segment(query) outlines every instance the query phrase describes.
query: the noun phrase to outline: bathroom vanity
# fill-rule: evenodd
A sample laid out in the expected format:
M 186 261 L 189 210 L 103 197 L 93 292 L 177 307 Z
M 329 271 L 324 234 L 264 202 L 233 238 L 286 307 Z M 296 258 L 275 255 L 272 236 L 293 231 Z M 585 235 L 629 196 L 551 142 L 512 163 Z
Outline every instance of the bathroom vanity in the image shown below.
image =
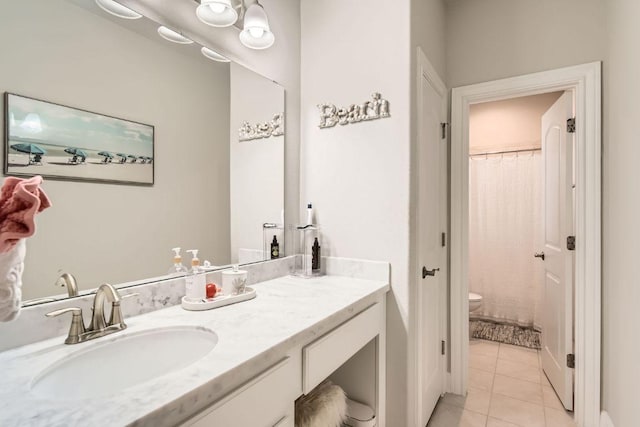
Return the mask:
M 385 356 L 385 303 L 388 286 L 388 263 L 376 263 L 378 274 L 359 274 L 360 268 L 342 269 L 341 273 L 308 279 L 286 276 L 251 284 L 258 296 L 253 300 L 208 311 L 191 312 L 175 306 L 136 316 L 125 317 L 128 327 L 125 331 L 78 345 L 63 345 L 64 335 L 9 350 L 0 354 L 0 363 L 3 367 L 3 386 L 0 391 L 0 424 L 4 426 L 79 425 L 220 426 L 293 426 L 295 400 L 327 378 L 342 386 L 350 397 L 368 404 L 376 411 L 380 426 L 384 425 Z M 106 351 L 104 359 L 95 364 L 95 371 L 109 368 L 108 364 L 119 363 L 121 376 L 138 375 L 124 361 L 109 355 L 108 347 L 137 334 L 154 334 L 160 341 L 164 333 L 178 328 L 215 333 L 217 341 L 213 349 L 200 358 L 179 369 L 170 368 L 154 378 L 105 393 L 93 383 L 92 375 L 78 376 L 62 383 L 59 394 L 42 395 L 38 381 L 66 361 L 90 352 L 99 353 L 101 345 Z M 161 361 L 164 355 L 141 346 L 139 352 L 148 356 L 148 365 Z M 65 397 L 64 389 L 71 386 L 87 392 L 79 392 Z

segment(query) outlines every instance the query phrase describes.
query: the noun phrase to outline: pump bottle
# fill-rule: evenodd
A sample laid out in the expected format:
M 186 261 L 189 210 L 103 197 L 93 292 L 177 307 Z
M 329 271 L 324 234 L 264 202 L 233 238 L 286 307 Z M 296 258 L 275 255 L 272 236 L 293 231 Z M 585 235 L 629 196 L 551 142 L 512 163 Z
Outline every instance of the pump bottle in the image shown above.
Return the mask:
M 170 269 L 168 273 L 170 275 L 175 275 L 184 274 L 188 272 L 187 268 L 182 264 L 182 258 L 180 254 L 181 247 L 176 247 L 171 249 L 174 251 L 173 265 Z
M 186 251 L 192 254 L 191 268 L 185 278 L 186 296 L 189 300 L 200 301 L 206 299 L 206 279 L 204 271 L 201 269 L 199 260 L 197 256 L 199 251 L 196 249 Z

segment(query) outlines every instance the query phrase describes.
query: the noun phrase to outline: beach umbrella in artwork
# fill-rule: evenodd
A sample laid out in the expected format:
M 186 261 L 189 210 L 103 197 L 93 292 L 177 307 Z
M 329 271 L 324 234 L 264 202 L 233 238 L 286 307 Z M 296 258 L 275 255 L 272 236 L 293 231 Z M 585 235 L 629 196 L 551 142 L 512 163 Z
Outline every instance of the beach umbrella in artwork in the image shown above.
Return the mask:
M 146 159 L 145 156 L 138 156 L 138 159 L 140 159 L 141 163 L 146 163 Z
M 76 155 L 82 159 L 82 161 L 85 161 L 87 157 L 87 155 L 83 150 L 77 149 L 75 155 Z
M 120 163 L 125 163 L 127 158 L 127 154 L 121 153 L 117 153 L 116 155 L 121 158 L 120 161 Z
M 77 159 L 77 158 L 81 158 L 82 163 L 86 160 L 87 155 L 84 151 L 74 147 L 70 147 L 63 150 L 67 153 L 74 156 L 74 161 L 78 160 Z
M 34 144 L 19 143 L 10 145 L 11 148 L 19 152 L 24 153 L 29 155 L 29 164 L 41 164 L 42 155 L 46 154 L 46 151 L 40 147 Z
M 42 155 L 46 154 L 46 151 L 37 145 L 35 144 L 17 143 L 19 144 L 12 144 L 10 147 L 15 150 L 27 154 Z
M 151 157 L 146 157 L 147 162 L 150 163 L 152 162 L 153 158 Z
M 137 157 L 133 155 L 128 155 L 127 157 L 133 160 L 130 161 L 133 163 L 135 163 L 137 159 Z
M 103 162 L 106 163 L 110 162 L 113 157 L 114 157 L 113 154 L 110 153 L 106 151 L 102 151 L 97 154 L 104 157 L 104 158 Z

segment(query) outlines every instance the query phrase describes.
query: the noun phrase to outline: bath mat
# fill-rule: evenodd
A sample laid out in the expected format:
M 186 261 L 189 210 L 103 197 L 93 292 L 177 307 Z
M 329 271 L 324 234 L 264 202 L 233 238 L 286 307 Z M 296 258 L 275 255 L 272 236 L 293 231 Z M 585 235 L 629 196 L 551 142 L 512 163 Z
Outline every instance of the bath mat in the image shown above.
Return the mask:
M 531 329 L 509 324 L 502 324 L 477 320 L 470 320 L 470 336 L 473 338 L 483 339 L 535 349 L 541 349 L 540 340 L 540 332 Z

